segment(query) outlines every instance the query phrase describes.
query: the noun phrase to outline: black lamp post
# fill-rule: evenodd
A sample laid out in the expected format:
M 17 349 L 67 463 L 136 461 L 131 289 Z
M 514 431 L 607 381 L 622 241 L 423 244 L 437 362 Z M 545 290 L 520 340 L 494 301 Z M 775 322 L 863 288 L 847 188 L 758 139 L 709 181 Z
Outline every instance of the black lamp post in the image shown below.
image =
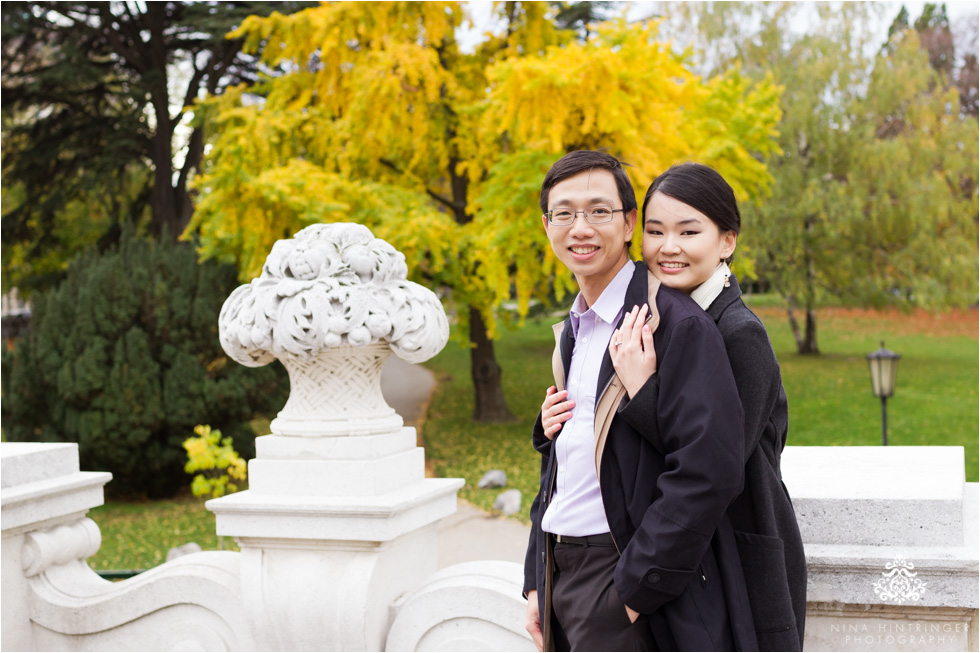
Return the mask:
M 879 349 L 866 356 L 870 370 L 873 394 L 881 399 L 882 415 L 882 445 L 887 447 L 887 417 L 886 406 L 887 398 L 891 397 L 894 393 L 897 370 L 897 362 L 902 356 L 885 348 L 883 340 Z

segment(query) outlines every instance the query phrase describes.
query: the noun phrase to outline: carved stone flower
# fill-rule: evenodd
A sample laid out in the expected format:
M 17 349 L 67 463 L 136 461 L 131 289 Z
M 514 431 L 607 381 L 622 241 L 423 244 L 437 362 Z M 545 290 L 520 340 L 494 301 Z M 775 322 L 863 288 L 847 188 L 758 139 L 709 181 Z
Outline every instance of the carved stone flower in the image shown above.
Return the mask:
M 386 340 L 396 355 L 410 362 L 418 362 L 433 357 L 448 341 L 448 324 L 442 304 L 430 290 L 408 280 L 404 256 L 385 241 L 375 238 L 366 226 L 349 223 L 313 225 L 297 233 L 294 238 L 278 241 L 273 247 L 258 278 L 236 289 L 225 302 L 219 318 L 220 337 L 223 348 L 234 360 L 249 366 L 262 366 L 275 358 L 292 357 L 309 361 L 325 349 L 343 345 L 364 346 Z

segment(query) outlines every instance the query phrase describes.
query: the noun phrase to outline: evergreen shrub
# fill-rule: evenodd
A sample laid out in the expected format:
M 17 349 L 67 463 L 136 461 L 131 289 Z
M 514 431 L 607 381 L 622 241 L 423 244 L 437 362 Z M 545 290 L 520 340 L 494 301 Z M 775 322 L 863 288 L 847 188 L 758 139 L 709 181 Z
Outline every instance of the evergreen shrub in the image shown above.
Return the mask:
M 218 316 L 224 300 L 238 284 L 234 267 L 214 262 L 198 263 L 192 246 L 150 241 L 126 233 L 118 246 L 106 252 L 87 251 L 71 263 L 66 279 L 58 287 L 33 299 L 33 315 L 28 333 L 20 338 L 12 352 L 4 352 L 2 414 L 4 436 L 7 441 L 78 442 L 82 469 L 113 472 L 113 479 L 106 490 L 117 496 L 170 497 L 190 481 L 184 471 L 185 453 L 182 444 L 199 424 L 208 423 L 232 438 L 233 446 L 245 459 L 254 456 L 254 435 L 248 421 L 283 407 L 288 393 L 288 377 L 279 362 L 259 368 L 246 368 L 225 356 L 218 339 Z

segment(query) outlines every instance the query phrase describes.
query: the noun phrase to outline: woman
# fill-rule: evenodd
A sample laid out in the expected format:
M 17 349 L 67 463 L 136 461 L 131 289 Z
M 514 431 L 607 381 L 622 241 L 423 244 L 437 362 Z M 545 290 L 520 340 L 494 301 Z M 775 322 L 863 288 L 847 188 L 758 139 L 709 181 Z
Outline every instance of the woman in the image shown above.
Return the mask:
M 722 333 L 744 413 L 745 468 L 744 489 L 726 511 L 734 529 L 760 650 L 802 651 L 805 611 L 806 571 L 804 551 L 794 511 L 780 473 L 780 455 L 786 441 L 788 425 L 787 401 L 776 358 L 762 322 L 743 303 L 739 287 L 728 266 L 736 246 L 741 220 L 733 191 L 720 174 L 703 164 L 676 165 L 655 179 L 645 195 L 642 252 L 645 263 L 663 285 L 688 293 L 716 322 Z M 611 349 L 615 369 L 620 376 L 639 364 L 639 332 L 627 318 L 611 340 L 631 344 Z M 655 423 L 644 434 L 655 439 L 659 437 Z

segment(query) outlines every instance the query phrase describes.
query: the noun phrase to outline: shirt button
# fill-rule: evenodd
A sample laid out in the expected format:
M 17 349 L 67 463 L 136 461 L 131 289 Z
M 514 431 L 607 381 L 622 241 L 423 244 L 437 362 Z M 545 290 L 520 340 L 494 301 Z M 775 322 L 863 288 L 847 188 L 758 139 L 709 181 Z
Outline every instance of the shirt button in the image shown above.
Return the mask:
M 661 578 L 660 574 L 655 572 L 649 575 L 647 579 L 650 583 L 656 583 L 660 582 Z

